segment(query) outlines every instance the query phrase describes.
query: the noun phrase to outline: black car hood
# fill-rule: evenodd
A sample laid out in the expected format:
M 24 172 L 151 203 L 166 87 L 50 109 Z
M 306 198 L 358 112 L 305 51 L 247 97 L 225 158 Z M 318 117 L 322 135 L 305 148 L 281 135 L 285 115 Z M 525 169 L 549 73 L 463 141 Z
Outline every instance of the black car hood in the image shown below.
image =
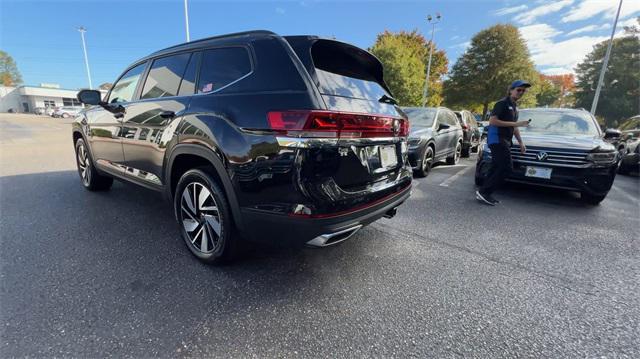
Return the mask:
M 527 147 L 539 147 L 565 149 L 572 149 L 589 151 L 594 150 L 599 147 L 599 149 L 604 151 L 615 150 L 615 147 L 605 141 L 601 138 L 596 136 L 557 135 L 545 135 L 521 133 L 521 136 L 524 142 Z
M 410 131 L 409 138 L 431 138 L 433 134 L 433 129 L 430 127 L 414 127 L 412 126 Z

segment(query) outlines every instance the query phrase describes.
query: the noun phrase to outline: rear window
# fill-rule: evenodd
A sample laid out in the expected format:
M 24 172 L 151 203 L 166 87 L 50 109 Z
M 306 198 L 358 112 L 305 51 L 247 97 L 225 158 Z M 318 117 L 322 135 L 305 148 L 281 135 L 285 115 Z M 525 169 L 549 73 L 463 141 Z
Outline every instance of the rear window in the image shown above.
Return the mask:
M 378 101 L 383 95 L 390 95 L 382 78 L 382 65 L 374 56 L 363 50 L 353 46 L 335 41 L 327 40 L 317 40 L 311 48 L 312 57 L 319 83 L 319 89 L 322 94 Z

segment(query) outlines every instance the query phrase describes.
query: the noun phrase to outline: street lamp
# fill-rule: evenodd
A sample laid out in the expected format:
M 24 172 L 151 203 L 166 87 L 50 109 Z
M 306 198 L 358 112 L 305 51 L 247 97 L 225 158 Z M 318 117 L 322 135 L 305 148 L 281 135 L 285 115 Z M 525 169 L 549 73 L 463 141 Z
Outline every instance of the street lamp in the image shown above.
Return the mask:
M 185 19 L 186 37 L 186 41 L 189 42 L 190 42 L 189 24 L 188 9 L 188 0 L 184 0 L 184 11 Z
M 89 88 L 91 89 L 93 88 L 92 83 L 91 76 L 88 59 L 85 40 L 84 34 L 87 30 L 82 26 L 78 28 L 78 30 L 81 35 L 85 63 L 89 84 Z
M 435 28 L 435 25 L 439 23 L 441 19 L 441 14 L 436 12 L 436 17 L 434 21 L 433 17 L 429 14 L 427 16 L 427 20 L 432 26 L 432 30 L 430 44 L 429 57 L 428 61 L 426 78 L 425 83 L 423 94 L 423 106 L 427 106 L 426 105 L 428 94 L 428 89 L 430 73 L 431 64 L 432 60 L 433 44 Z

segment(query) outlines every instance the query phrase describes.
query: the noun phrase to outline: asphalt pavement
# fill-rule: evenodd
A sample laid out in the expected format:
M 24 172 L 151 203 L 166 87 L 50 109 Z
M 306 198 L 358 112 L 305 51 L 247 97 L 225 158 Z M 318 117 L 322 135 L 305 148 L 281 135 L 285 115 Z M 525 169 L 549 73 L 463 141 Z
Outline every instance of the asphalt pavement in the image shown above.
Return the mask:
M 381 219 L 340 245 L 331 248 L 297 250 L 254 248 L 235 264 L 216 268 L 199 263 L 182 242 L 170 206 L 158 193 L 118 182 L 106 193 L 93 193 L 83 190 L 74 163 L 69 121 L 35 116 L 0 114 L 0 357 L 410 357 L 640 357 L 640 177 L 618 175 L 612 190 L 600 206 L 584 206 L 575 193 L 510 184 L 495 196 L 502 201 L 496 208 L 479 204 L 474 197 L 473 172 L 476 158 L 464 159 L 457 166 L 437 166 L 426 179 L 415 179 L 412 195 L 393 219 Z

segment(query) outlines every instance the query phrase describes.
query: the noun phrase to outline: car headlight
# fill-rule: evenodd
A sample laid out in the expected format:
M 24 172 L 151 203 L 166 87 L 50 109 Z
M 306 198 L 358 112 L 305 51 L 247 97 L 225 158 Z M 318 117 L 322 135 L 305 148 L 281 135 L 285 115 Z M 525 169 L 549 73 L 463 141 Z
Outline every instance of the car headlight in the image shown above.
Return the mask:
M 596 152 L 590 153 L 587 157 L 587 159 L 597 165 L 603 165 L 610 164 L 616 161 L 618 152 L 614 151 L 610 151 L 612 152 Z
M 421 139 L 419 138 L 409 138 L 408 141 L 408 145 L 411 146 L 416 146 L 420 143 Z

